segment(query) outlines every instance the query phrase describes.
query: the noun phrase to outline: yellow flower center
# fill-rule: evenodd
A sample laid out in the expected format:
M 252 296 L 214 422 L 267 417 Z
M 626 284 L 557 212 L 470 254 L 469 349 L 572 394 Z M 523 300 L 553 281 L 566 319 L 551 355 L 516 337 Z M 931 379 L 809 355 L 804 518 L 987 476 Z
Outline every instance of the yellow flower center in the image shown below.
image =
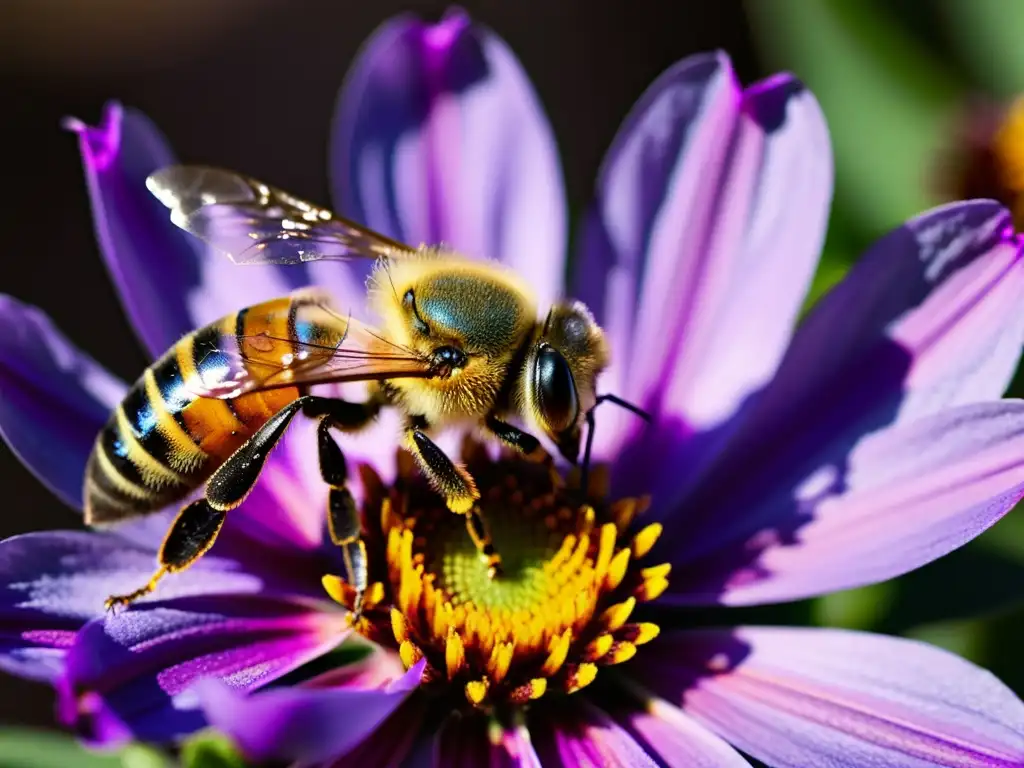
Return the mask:
M 550 465 L 507 455 L 493 462 L 478 444 L 467 443 L 462 454 L 481 491 L 480 509 L 503 562 L 502 573 L 492 579 L 460 516 L 450 513 L 402 456 L 400 478 L 391 489 L 364 473 L 370 492 L 364 508 L 364 532 L 373 571 L 357 630 L 374 641 L 396 647 L 406 667 L 427 659 L 426 684 L 459 688 L 472 706 L 486 710 L 502 704 L 522 704 L 551 692 L 572 693 L 592 683 L 601 667 L 632 659 L 639 646 L 658 636 L 656 624 L 629 621 L 637 604 L 657 598 L 668 586 L 669 565 L 640 566 L 662 529 L 656 522 L 627 535 L 635 517 L 647 506 L 644 500 L 626 499 L 608 504 L 599 488 L 604 477 L 598 470 L 588 493 L 589 503 L 582 503 L 579 488 L 565 484 Z M 323 581 L 331 596 L 351 608 L 353 592 L 339 577 L 327 576 Z

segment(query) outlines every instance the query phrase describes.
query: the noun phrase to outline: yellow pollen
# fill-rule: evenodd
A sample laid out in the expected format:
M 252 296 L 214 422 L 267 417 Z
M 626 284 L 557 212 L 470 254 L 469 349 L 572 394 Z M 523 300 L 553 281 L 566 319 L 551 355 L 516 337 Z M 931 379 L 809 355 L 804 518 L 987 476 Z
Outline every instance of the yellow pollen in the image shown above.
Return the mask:
M 633 556 L 638 559 L 642 558 L 648 554 L 662 533 L 663 527 L 661 523 L 654 522 L 650 524 L 637 533 L 633 540 L 632 549 Z
M 629 597 L 626 601 L 611 606 L 604 612 L 600 618 L 600 622 L 606 629 L 614 631 L 623 626 L 628 619 L 635 607 L 637 600 L 633 597 Z
M 652 623 L 627 623 L 637 605 L 665 589 L 670 568 L 641 563 L 662 531 L 658 522 L 633 530 L 634 523 L 648 502 L 637 498 L 606 503 L 607 472 L 601 473 L 602 494 L 591 493 L 583 504 L 578 489 L 565 485 L 550 461 L 532 461 L 507 455 L 497 460 L 470 444 L 462 457 L 479 490 L 478 510 L 502 563 L 500 575 L 488 574 L 488 563 L 461 516 L 453 514 L 404 457 L 399 460 L 400 487 L 390 488 L 364 468 L 364 536 L 371 568 L 363 620 L 356 629 L 368 637 L 396 648 L 406 669 L 425 659 L 424 685 L 457 692 L 461 705 L 490 710 L 507 705 L 524 705 L 543 696 L 572 693 L 592 684 L 600 666 L 625 662 L 659 633 Z M 324 588 L 333 599 L 352 607 L 354 590 L 335 576 L 324 577 Z

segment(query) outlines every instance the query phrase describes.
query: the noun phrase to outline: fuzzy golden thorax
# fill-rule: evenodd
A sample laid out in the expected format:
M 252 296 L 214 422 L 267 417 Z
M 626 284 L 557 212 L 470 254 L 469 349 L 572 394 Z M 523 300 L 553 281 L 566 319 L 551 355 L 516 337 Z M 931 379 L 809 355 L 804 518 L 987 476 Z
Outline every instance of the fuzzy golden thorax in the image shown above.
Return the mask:
M 475 261 L 441 249 L 425 248 L 415 254 L 380 262 L 369 283 L 369 301 L 381 320 L 381 327 L 388 339 L 429 357 L 447 346 L 464 353 L 464 364 L 452 368 L 448 377 L 425 379 L 394 379 L 388 383 L 398 406 L 407 413 L 423 417 L 434 427 L 480 419 L 493 409 L 517 354 L 530 337 L 537 322 L 537 309 L 530 290 L 517 276 L 494 263 Z

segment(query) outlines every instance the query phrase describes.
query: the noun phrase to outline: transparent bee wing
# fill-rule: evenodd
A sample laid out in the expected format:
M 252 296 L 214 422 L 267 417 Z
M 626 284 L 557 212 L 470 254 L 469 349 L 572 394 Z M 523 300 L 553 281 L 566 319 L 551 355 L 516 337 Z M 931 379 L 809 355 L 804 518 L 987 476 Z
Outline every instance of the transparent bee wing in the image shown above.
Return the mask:
M 425 378 L 435 375 L 429 360 L 414 351 L 390 341 L 373 327 L 335 311 L 320 294 L 287 301 L 271 301 L 248 309 L 243 319 L 231 322 L 221 328 L 219 334 L 197 334 L 194 347 L 195 373 L 186 383 L 187 389 L 196 396 L 229 399 L 251 392 L 283 387 L 411 377 Z
M 342 260 L 393 257 L 412 251 L 409 247 L 337 216 L 325 208 L 321 208 L 247 176 L 221 169 L 199 166 L 173 166 L 157 171 L 147 178 L 147 189 L 171 210 L 171 222 L 224 252 L 236 264 L 297 264 L 319 260 Z

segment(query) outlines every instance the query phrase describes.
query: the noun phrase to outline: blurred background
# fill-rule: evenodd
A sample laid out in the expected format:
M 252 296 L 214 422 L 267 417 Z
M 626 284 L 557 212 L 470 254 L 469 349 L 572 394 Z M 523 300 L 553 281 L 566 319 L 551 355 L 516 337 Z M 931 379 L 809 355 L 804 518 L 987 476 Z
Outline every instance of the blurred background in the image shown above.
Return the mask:
M 362 41 L 387 17 L 406 10 L 439 19 L 448 3 L 381 0 L 373 3 L 318 0 L 91 0 L 5 0 L 0 20 L 0 84 L 4 164 L 0 185 L 3 250 L 0 290 L 44 308 L 70 337 L 124 379 L 133 380 L 147 362 L 127 325 L 97 253 L 75 138 L 58 127 L 65 114 L 95 123 L 105 100 L 114 98 L 145 111 L 165 131 L 181 159 L 239 169 L 315 201 L 328 202 L 326 152 L 330 118 L 338 85 Z M 816 93 L 829 120 L 836 156 L 837 189 L 830 231 L 814 297 L 837 280 L 872 239 L 928 206 L 967 190 L 970 163 L 991 162 L 990 141 L 1007 104 L 1024 85 L 1024 3 L 992 0 L 683 0 L 673 3 L 576 0 L 465 1 L 462 7 L 502 35 L 522 60 L 555 127 L 574 215 L 587 203 L 602 154 L 634 100 L 662 70 L 685 55 L 714 48 L 726 49 L 745 83 L 781 69 L 796 72 Z M 757 613 L 750 619 L 854 627 L 919 637 L 951 649 L 991 669 L 1019 693 L 1024 693 L 1024 522 L 1018 512 L 960 551 L 902 580 Z M 6 500 L 0 509 L 0 538 L 35 529 L 80 526 L 80 518 L 49 495 L 5 448 L 0 448 L 0 473 Z M 0 676 L 0 725 L 52 726 L 52 694 L 47 688 Z

